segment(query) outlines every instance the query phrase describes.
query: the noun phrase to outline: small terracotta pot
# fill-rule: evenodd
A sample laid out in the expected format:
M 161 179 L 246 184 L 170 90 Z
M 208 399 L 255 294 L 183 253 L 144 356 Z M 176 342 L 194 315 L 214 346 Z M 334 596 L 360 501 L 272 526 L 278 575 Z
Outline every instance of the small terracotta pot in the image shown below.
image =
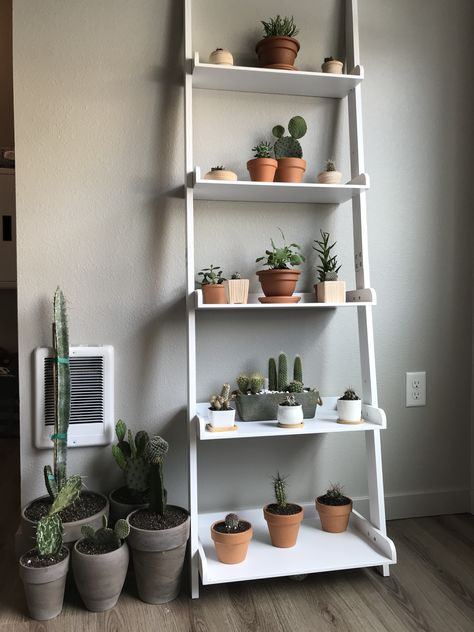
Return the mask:
M 299 158 L 280 158 L 278 161 L 278 167 L 276 172 L 274 181 L 278 182 L 301 183 L 306 169 L 306 160 Z
M 255 158 L 247 161 L 247 167 L 252 181 L 267 182 L 273 182 L 278 164 L 277 160 L 270 158 Z
M 203 300 L 204 304 L 227 304 L 225 289 L 222 284 L 202 284 Z
M 225 170 L 211 170 L 205 174 L 204 179 L 211 180 L 237 181 L 238 177 L 236 173 L 230 170 L 223 169 Z
M 342 173 L 338 171 L 326 171 L 320 172 L 317 176 L 317 182 L 323 184 L 340 184 L 342 180 Z
M 273 546 L 280 548 L 288 548 L 293 547 L 296 543 L 301 522 L 304 516 L 304 512 L 302 506 L 297 514 L 285 515 L 274 514 L 267 511 L 267 505 L 263 510 L 265 519 L 267 522 L 271 540 Z
M 342 74 L 343 68 L 343 64 L 341 61 L 335 60 L 331 60 L 333 61 L 324 62 L 321 67 L 323 72 L 325 73 L 338 74 Z
M 69 565 L 70 555 L 68 550 L 65 558 L 56 564 L 50 566 L 39 568 L 33 568 L 25 566 L 20 559 L 19 566 L 19 575 L 23 582 L 27 605 L 31 618 L 39 621 L 52 619 L 58 616 L 61 612 L 63 604 L 65 585 Z
M 215 526 L 223 521 L 221 520 L 212 524 L 211 529 L 211 537 L 214 542 L 217 556 L 219 561 L 226 564 L 237 564 L 244 561 L 247 554 L 249 543 L 253 535 L 253 529 L 249 522 L 249 527 L 246 531 L 239 533 L 222 533 L 215 530 Z
M 343 505 L 328 505 L 321 503 L 316 498 L 315 505 L 320 517 L 322 529 L 327 532 L 332 533 L 337 533 L 344 532 L 347 528 L 349 522 L 350 514 L 352 510 L 352 500 L 349 504 Z
M 218 48 L 212 52 L 209 57 L 209 63 L 213 64 L 222 65 L 233 66 L 233 57 L 229 50 Z
M 281 270 L 277 269 L 271 269 L 269 270 L 261 270 L 256 273 L 259 278 L 265 296 L 270 297 L 291 297 L 295 290 L 298 279 L 301 273 L 299 270 L 291 269 L 285 269 Z
M 263 67 L 290 70 L 296 70 L 294 63 L 300 47 L 299 41 L 294 38 L 283 36 L 273 36 L 264 38 L 257 43 L 256 50 L 259 65 Z

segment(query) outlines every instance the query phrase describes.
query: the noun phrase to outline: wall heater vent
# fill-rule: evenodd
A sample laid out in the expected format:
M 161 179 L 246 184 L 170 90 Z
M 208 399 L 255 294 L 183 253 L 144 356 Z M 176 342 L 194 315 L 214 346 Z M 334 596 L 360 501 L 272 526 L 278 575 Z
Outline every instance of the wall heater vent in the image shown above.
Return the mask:
M 79 346 L 70 348 L 71 399 L 70 420 L 68 435 L 68 447 L 74 447 L 110 444 L 113 439 L 114 417 L 114 365 L 113 346 Z M 40 448 L 51 448 L 52 443 L 50 437 L 53 431 L 54 418 L 53 351 L 49 348 L 37 348 L 34 355 L 35 395 L 35 447 Z

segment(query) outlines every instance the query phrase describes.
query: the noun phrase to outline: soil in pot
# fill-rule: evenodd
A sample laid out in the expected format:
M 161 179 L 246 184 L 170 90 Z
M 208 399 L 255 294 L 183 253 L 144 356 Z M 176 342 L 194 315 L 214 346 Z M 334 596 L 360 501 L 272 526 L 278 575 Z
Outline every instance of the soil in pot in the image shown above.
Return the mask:
M 294 63 L 300 47 L 299 41 L 294 38 L 283 36 L 273 36 L 261 39 L 256 46 L 256 51 L 258 58 L 258 62 L 261 67 L 288 70 L 296 70 Z
M 125 519 L 131 512 L 137 509 L 146 507 L 149 501 L 149 496 L 148 491 L 139 491 L 124 486 L 114 490 L 109 494 L 110 508 L 110 516 L 109 523 L 113 526 L 118 519 L 123 518 Z
M 288 548 L 293 547 L 296 543 L 299 531 L 300 525 L 304 515 L 303 508 L 297 504 L 287 503 L 284 508 L 275 503 L 264 506 L 264 517 L 267 522 L 270 534 L 272 545 L 279 548 Z
M 73 522 L 90 517 L 104 509 L 107 501 L 102 495 L 87 491 L 83 491 L 80 495 L 79 499 L 62 511 L 59 514 L 63 523 Z M 36 500 L 29 504 L 24 513 L 25 517 L 33 522 L 37 522 L 43 517 L 47 515 L 52 503 L 51 497 L 45 497 Z
M 247 168 L 249 172 L 250 178 L 252 181 L 267 182 L 273 182 L 278 164 L 277 160 L 270 158 L 255 158 L 247 162 Z
M 274 181 L 276 182 L 301 183 L 306 169 L 306 161 L 301 158 L 279 158 L 277 172 L 276 170 Z
M 343 496 L 338 498 L 334 498 L 325 494 L 316 499 L 316 508 L 320 517 L 322 529 L 327 532 L 334 533 L 344 532 L 347 528 L 349 522 L 350 514 L 352 510 L 352 501 L 349 497 Z
M 226 528 L 225 521 L 221 521 L 214 523 L 211 527 L 211 536 L 214 542 L 217 556 L 220 562 L 227 564 L 236 564 L 244 561 L 247 554 L 249 543 L 253 535 L 253 531 L 251 523 L 240 519 L 238 528 L 229 533 Z
M 261 270 L 256 273 L 262 286 L 262 290 L 267 298 L 274 297 L 291 297 L 296 288 L 297 281 L 301 273 L 299 270 L 289 269 L 271 269 L 269 270 Z M 278 300 L 274 302 L 286 302 L 284 301 Z M 290 303 L 295 301 L 286 301 Z

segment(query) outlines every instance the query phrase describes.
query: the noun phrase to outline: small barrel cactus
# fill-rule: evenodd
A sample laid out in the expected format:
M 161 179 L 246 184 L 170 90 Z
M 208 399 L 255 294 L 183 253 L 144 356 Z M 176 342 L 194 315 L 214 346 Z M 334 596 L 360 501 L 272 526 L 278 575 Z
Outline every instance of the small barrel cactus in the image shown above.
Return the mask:
M 288 385 L 287 390 L 291 393 L 302 393 L 304 389 L 303 383 L 299 381 L 294 380 Z
M 229 533 L 234 532 L 238 530 L 240 521 L 238 515 L 234 513 L 230 513 L 226 515 L 225 520 L 225 527 L 227 532 Z
M 326 170 L 327 172 L 336 171 L 336 164 L 334 160 L 333 159 L 330 159 L 326 160 Z M 332 59 L 331 60 L 332 62 Z
M 278 381 L 277 385 L 278 387 L 278 391 L 283 392 L 287 390 L 288 380 L 288 361 L 287 356 L 284 352 L 280 352 L 278 360 Z
M 351 401 L 360 400 L 360 398 L 352 387 L 346 389 L 342 397 L 338 399 L 344 400 L 348 400 Z
M 277 505 L 281 508 L 286 507 L 287 501 L 286 493 L 287 485 L 285 476 L 282 477 L 278 471 L 276 476 L 273 478 L 273 482 L 275 498 Z
M 264 384 L 264 378 L 262 374 L 258 373 L 254 373 L 250 376 L 249 383 L 249 387 L 252 394 L 257 394 L 261 392 L 263 388 Z
M 269 391 L 277 391 L 278 389 L 277 371 L 275 359 L 273 357 L 269 358 L 268 367 Z
M 96 530 L 94 530 L 91 526 L 87 525 L 81 528 L 81 533 L 84 538 L 94 544 L 113 550 L 120 548 L 122 542 L 129 535 L 130 529 L 129 523 L 124 519 L 118 519 L 113 529 L 109 528 L 107 518 L 104 514 L 102 518 L 102 527 Z
M 140 492 L 146 491 L 148 487 L 149 466 L 143 458 L 144 452 L 149 440 L 148 432 L 142 431 L 136 432 L 135 439 L 130 429 L 127 431 L 126 423 L 119 419 L 115 429 L 118 443 L 112 447 L 112 454 L 117 464 L 124 472 L 126 486 L 130 489 Z
M 304 385 L 303 375 L 302 362 L 300 355 L 296 355 L 294 360 L 293 377 L 293 381 L 295 382 L 299 382 Z
M 237 377 L 237 384 L 240 392 L 244 394 L 246 394 L 249 388 L 249 378 L 246 374 L 242 374 Z
M 302 158 L 303 152 L 299 140 L 301 138 L 306 134 L 307 129 L 307 125 L 303 117 L 299 116 L 292 117 L 288 124 L 288 128 L 289 136 L 284 136 L 285 129 L 282 125 L 277 125 L 273 128 L 272 133 L 277 139 L 274 145 L 274 149 L 275 157 L 278 159 L 289 157 Z
M 271 158 L 272 146 L 270 142 L 262 141 L 252 148 L 252 151 L 255 152 L 254 157 L 257 158 Z

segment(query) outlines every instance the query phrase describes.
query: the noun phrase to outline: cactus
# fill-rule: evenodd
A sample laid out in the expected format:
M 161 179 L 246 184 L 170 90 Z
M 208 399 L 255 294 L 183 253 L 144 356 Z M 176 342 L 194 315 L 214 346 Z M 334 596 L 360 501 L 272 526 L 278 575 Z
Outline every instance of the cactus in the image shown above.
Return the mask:
M 230 385 L 226 383 L 222 385 L 221 395 L 213 395 L 210 399 L 210 409 L 217 411 L 222 410 L 224 411 L 231 410 L 230 402 L 235 396 L 230 394 Z
M 240 521 L 238 515 L 234 513 L 230 513 L 226 515 L 225 520 L 225 527 L 227 532 L 230 533 L 234 531 L 234 532 L 238 530 Z
M 326 160 L 326 170 L 327 172 L 336 171 L 336 165 L 334 160 L 333 159 L 330 159 Z M 332 62 L 332 59 L 331 60 Z
M 252 148 L 252 151 L 255 152 L 254 157 L 257 158 L 271 158 L 272 146 L 270 142 L 262 141 Z
M 264 378 L 262 374 L 258 373 L 255 373 L 250 376 L 249 383 L 250 390 L 252 394 L 257 394 L 261 392 L 263 388 L 264 384 Z
M 335 483 L 337 484 L 331 484 L 330 488 L 326 491 L 326 496 L 333 499 L 339 499 L 344 497 L 343 490 L 343 486 L 339 483 Z
M 328 271 L 330 272 L 326 272 L 325 277 L 325 281 L 336 281 L 338 280 L 338 276 L 337 272 L 333 271 Z
M 333 281 L 338 279 L 337 274 L 341 266 L 337 266 L 337 256 L 331 254 L 331 251 L 336 244 L 335 242 L 329 246 L 329 241 L 330 233 L 320 230 L 322 240 L 314 240 L 316 246 L 311 247 L 319 254 L 320 264 L 317 268 L 320 283 L 321 282 L 332 280 Z
M 211 171 L 221 171 L 226 170 L 226 167 L 221 165 L 222 166 L 219 166 L 211 167 Z
M 327 57 L 324 58 L 324 63 L 331 62 L 331 61 L 335 61 L 335 58 L 331 56 Z
M 268 367 L 269 389 L 271 391 L 278 391 L 277 373 L 276 364 L 274 357 L 269 358 Z
M 91 526 L 87 525 L 81 528 L 81 534 L 85 540 L 98 546 L 101 546 L 109 550 L 114 550 L 120 548 L 122 542 L 129 535 L 130 529 L 129 523 L 124 519 L 117 520 L 113 530 L 107 526 L 108 523 L 106 515 L 102 519 L 103 522 L 102 527 L 96 530 L 94 530 Z
M 240 374 L 237 379 L 237 383 L 239 390 L 242 394 L 246 394 L 249 388 L 249 378 L 248 376 L 244 374 Z
M 144 457 L 146 461 L 150 464 L 150 507 L 151 511 L 161 516 L 164 516 L 166 505 L 166 500 L 167 494 L 164 487 L 163 476 L 163 462 L 168 450 L 168 444 L 164 439 L 156 435 L 151 438 L 146 447 Z
M 287 356 L 284 352 L 280 352 L 278 359 L 278 391 L 282 392 L 286 391 L 288 383 L 288 363 Z
M 302 382 L 294 380 L 294 381 L 290 382 L 287 387 L 287 391 L 291 393 L 301 393 L 304 391 L 304 387 Z
M 304 382 L 303 377 L 302 362 L 301 357 L 300 355 L 296 355 L 294 360 L 293 375 L 293 381 L 296 382 L 300 382 L 303 386 Z
M 144 492 L 148 487 L 149 466 L 145 461 L 143 457 L 146 446 L 149 440 L 148 432 L 142 431 L 137 432 L 134 438 L 130 429 L 127 431 L 126 423 L 119 419 L 115 428 L 118 443 L 112 447 L 112 454 L 117 464 L 124 472 L 126 486 L 130 489 L 139 492 Z M 128 440 L 124 439 L 126 435 Z
M 285 508 L 287 503 L 286 492 L 287 485 L 286 481 L 287 477 L 283 476 L 283 478 L 278 471 L 277 476 L 273 478 L 274 491 L 276 502 L 279 508 Z
M 280 403 L 281 406 L 288 406 L 292 407 L 300 405 L 296 400 L 294 395 L 292 394 L 288 394 L 283 402 Z
M 288 157 L 302 158 L 303 154 L 301 146 L 298 139 L 302 138 L 306 133 L 307 129 L 307 125 L 304 119 L 300 116 L 296 116 L 291 118 L 288 124 L 288 128 L 289 136 L 284 136 L 285 129 L 282 125 L 277 125 L 273 128 L 272 133 L 277 139 L 274 145 L 274 152 L 277 159 Z
M 346 389 L 342 397 L 338 399 L 353 401 L 360 400 L 360 398 L 352 387 L 348 387 L 350 388 Z

